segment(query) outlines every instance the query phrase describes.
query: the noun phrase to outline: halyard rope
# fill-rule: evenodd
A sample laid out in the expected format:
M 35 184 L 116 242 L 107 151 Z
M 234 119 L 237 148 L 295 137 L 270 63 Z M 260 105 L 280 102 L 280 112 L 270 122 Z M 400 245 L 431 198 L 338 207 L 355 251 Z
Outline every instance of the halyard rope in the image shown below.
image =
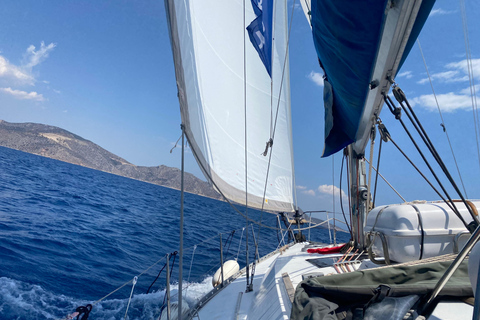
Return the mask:
M 130 295 L 127 306 L 125 313 L 124 320 L 126 320 L 129 307 L 132 297 L 135 286 L 137 282 L 138 278 L 139 277 L 135 276 L 132 281 L 133 281 L 132 287 Z

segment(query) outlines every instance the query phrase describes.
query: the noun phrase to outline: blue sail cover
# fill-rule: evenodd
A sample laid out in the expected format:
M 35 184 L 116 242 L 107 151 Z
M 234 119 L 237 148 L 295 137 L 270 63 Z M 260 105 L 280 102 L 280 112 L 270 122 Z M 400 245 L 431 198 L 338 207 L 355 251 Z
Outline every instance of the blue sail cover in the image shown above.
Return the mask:
M 355 141 L 360 120 L 363 112 L 381 38 L 384 23 L 386 16 L 386 6 L 389 0 L 367 0 L 363 1 L 343 0 L 312 0 L 311 11 L 311 20 L 314 43 L 320 63 L 325 73 L 326 81 L 324 96 L 329 100 L 325 105 L 325 145 L 322 157 L 326 157 L 339 151 L 351 143 Z M 404 53 L 401 60 L 402 64 L 408 54 L 423 26 L 435 0 L 426 0 L 422 4 Z

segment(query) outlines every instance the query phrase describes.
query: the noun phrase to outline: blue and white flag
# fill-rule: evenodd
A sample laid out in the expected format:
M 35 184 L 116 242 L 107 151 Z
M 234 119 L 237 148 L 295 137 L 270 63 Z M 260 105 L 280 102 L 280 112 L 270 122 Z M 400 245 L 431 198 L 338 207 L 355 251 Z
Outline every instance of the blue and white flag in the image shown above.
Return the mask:
M 272 39 L 273 7 L 273 0 L 251 0 L 254 11 L 257 17 L 247 28 L 250 40 L 258 53 L 271 78 L 272 64 Z

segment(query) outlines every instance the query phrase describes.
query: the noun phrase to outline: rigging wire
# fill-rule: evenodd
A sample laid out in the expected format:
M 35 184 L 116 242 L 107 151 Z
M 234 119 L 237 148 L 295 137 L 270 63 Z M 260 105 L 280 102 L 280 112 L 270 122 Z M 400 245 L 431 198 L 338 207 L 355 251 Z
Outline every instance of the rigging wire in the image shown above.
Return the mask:
M 350 173 L 349 166 L 349 161 L 346 161 L 347 177 L 348 194 L 349 210 L 350 220 L 352 223 L 352 212 L 351 207 L 352 209 L 351 200 L 351 190 L 350 185 L 351 187 L 350 180 L 350 176 L 349 171 Z M 346 147 L 344 150 L 344 154 L 343 154 L 346 159 L 348 159 L 348 150 Z M 353 234 L 351 231 L 352 238 L 353 240 Z M 351 226 L 352 228 L 354 227 L 352 226 Z
M 198 245 L 194 245 L 192 253 L 191 261 L 190 266 L 188 277 L 187 279 L 187 283 L 189 282 L 192 268 L 194 259 L 195 253 L 197 246 Z
M 276 127 L 278 120 L 278 116 L 281 98 L 280 97 L 282 92 L 285 72 L 286 66 L 288 59 L 288 53 L 290 37 L 291 32 L 291 28 L 293 24 L 293 16 L 295 5 L 296 0 L 294 0 L 292 7 L 290 22 L 288 34 L 287 39 L 285 56 L 283 64 L 281 82 L 280 80 L 280 85 L 278 97 L 277 107 L 273 131 L 271 137 L 272 142 L 275 136 Z M 267 167 L 266 176 L 264 187 L 264 191 L 263 195 L 261 212 L 263 214 L 266 195 L 266 191 L 268 183 L 269 172 L 271 163 L 271 159 L 273 151 L 273 141 L 272 143 Z
M 165 279 L 171 279 L 175 263 L 177 252 L 178 251 L 174 251 L 169 257 L 169 258 L 166 263 L 167 263 L 169 267 L 170 260 L 172 257 L 173 255 L 173 260 L 171 270 L 170 268 L 170 273 L 167 272 L 168 277 Z M 167 294 L 164 295 L 164 297 L 162 305 L 162 309 L 164 308 L 167 296 L 168 295 L 170 300 L 169 291 L 169 284 L 167 281 Z M 168 303 L 170 303 L 169 300 Z
M 350 227 L 347 221 L 343 205 L 343 200 L 341 196 L 340 205 L 341 209 L 343 217 L 344 217 L 345 223 L 351 236 L 352 236 L 352 232 Z M 342 186 L 343 170 L 345 157 L 343 155 L 342 157 L 342 161 L 340 173 L 340 190 L 342 190 Z
M 433 189 L 445 202 L 449 207 L 460 219 L 468 230 L 468 225 L 459 212 L 448 193 L 441 182 L 431 166 L 420 149 L 418 145 L 406 126 L 402 119 L 399 117 L 398 119 L 407 134 L 425 163 L 434 177 L 440 187 L 446 196 L 450 200 L 446 202 L 445 198 L 440 193 L 428 180 L 423 174 L 413 163 L 406 155 L 391 138 L 387 131 L 389 139 L 414 167 L 429 184 Z M 386 103 L 392 113 L 395 113 L 394 109 L 397 110 L 393 105 L 391 98 L 385 94 L 384 97 Z
M 366 210 L 367 214 L 371 209 L 370 210 L 371 202 L 371 196 L 370 198 L 371 190 L 372 169 L 373 164 L 373 160 L 374 148 L 376 135 L 375 126 L 375 122 L 372 126 L 370 136 L 371 145 L 370 143 L 369 165 L 368 175 L 367 192 Z
M 235 235 L 235 230 L 232 230 L 227 238 L 223 247 L 225 250 L 225 248 L 228 242 L 228 246 L 225 254 L 225 257 L 227 257 L 229 249 L 230 249 L 230 245 L 232 244 L 233 238 L 234 233 Z
M 292 219 L 288 227 L 285 232 L 284 234 L 283 232 L 282 238 L 282 242 L 285 243 L 285 237 L 290 230 L 290 228 L 294 220 Z M 277 247 L 277 251 L 280 247 L 280 244 L 282 243 L 279 243 Z
M 268 146 L 272 147 L 273 142 L 272 138 L 273 128 L 273 86 L 273 76 L 274 70 L 273 66 L 274 56 L 274 50 L 271 50 L 271 53 L 270 60 L 272 64 L 270 78 L 271 79 L 270 84 L 270 137 L 271 139 L 267 143 L 266 152 L 268 152 Z M 272 17 L 272 48 L 274 47 L 275 39 L 275 28 L 276 14 L 274 1 L 272 1 L 273 8 Z M 266 154 L 263 155 L 266 156 Z
M 462 21 L 464 37 L 466 56 L 467 68 L 469 79 L 470 89 L 470 93 L 472 101 L 472 107 L 473 115 L 475 130 L 475 134 L 477 146 L 477 154 L 480 168 L 480 155 L 479 140 L 478 136 L 480 133 L 480 121 L 478 113 L 478 108 L 476 94 L 476 89 L 474 80 L 473 67 L 471 55 L 470 45 L 468 35 L 468 28 L 466 11 L 465 6 L 465 2 L 462 0 L 460 0 L 460 5 Z
M 442 123 L 442 126 L 447 138 L 448 143 L 453 157 L 458 174 L 465 194 L 468 199 L 466 190 L 464 184 L 455 155 L 449 136 L 447 129 L 438 101 L 433 85 L 433 84 L 426 62 L 421 45 L 419 40 L 417 38 L 417 43 L 420 51 L 427 74 L 433 94 Z M 480 167 L 480 156 L 479 141 L 477 135 L 477 130 L 476 123 L 477 121 L 475 117 L 475 111 L 474 113 L 474 117 L 477 147 L 477 151 L 479 162 Z
M 375 179 L 374 192 L 372 200 L 372 207 L 375 208 L 375 204 L 377 187 L 378 178 L 379 174 L 379 170 L 375 170 L 376 172 Z M 380 137 L 380 141 L 378 154 L 377 163 L 377 167 L 378 169 L 380 168 L 381 150 L 382 152 L 383 137 Z M 372 170 L 373 169 L 373 165 L 370 164 L 368 164 L 372 166 Z
M 108 297 L 124 287 L 133 281 L 133 277 L 132 279 L 126 282 L 120 286 L 116 289 L 109 293 L 103 297 L 97 300 L 93 303 L 92 302 L 92 306 L 94 306 L 102 301 Z M 147 272 L 156 265 L 166 258 L 166 256 L 164 256 L 161 258 L 156 262 L 139 274 L 139 275 L 136 276 L 139 277 Z
M 238 248 L 237 255 L 235 259 L 235 261 L 237 261 L 239 256 L 241 244 L 242 242 L 243 235 L 245 228 L 244 226 L 242 229 L 241 239 L 240 237 L 240 239 Z
M 164 255 L 158 260 L 143 271 L 130 280 L 129 280 L 112 291 L 106 295 L 92 303 L 92 307 L 96 305 L 115 293 L 129 284 L 134 282 L 136 277 L 138 280 L 138 278 L 146 273 L 155 266 L 165 259 L 166 259 L 167 255 Z M 193 260 L 193 255 L 197 247 L 212 240 L 213 239 L 219 236 L 219 234 L 217 234 L 204 240 L 197 244 L 185 249 L 185 251 L 187 251 L 191 249 L 193 249 L 192 258 L 192 264 Z M 192 284 L 189 284 L 184 287 L 187 288 Z M 166 264 L 165 264 L 161 271 L 165 268 Z M 170 255 L 176 255 L 175 252 Z M 242 236 L 243 234 L 244 227 L 242 230 Z M 172 267 L 171 272 L 173 271 L 173 265 Z M 238 230 L 233 230 L 236 231 Z M 189 276 L 190 278 L 190 273 Z
M 166 266 L 166 262 L 163 267 L 162 267 L 157 275 L 157 276 L 154 280 L 149 287 L 146 292 L 146 294 L 148 294 L 150 290 L 157 280 L 163 271 Z
M 291 32 L 291 28 L 293 24 L 293 16 L 295 5 L 296 0 L 293 1 L 289 28 L 288 32 L 285 52 L 285 56 L 282 69 L 282 73 L 279 90 L 278 97 L 277 107 L 274 124 L 270 139 L 267 143 L 267 147 L 265 151 L 268 152 L 268 144 L 270 144 L 270 151 L 265 180 L 263 195 L 261 213 L 260 222 L 264 221 L 263 220 L 263 216 L 266 193 L 267 188 L 272 156 L 273 152 L 273 143 L 275 135 L 277 122 L 278 122 L 278 116 L 284 79 L 285 73 L 286 65 L 288 61 L 288 53 L 290 37 Z M 258 231 L 258 239 L 257 246 L 261 239 L 261 227 L 259 224 Z M 271 99 L 273 99 L 273 76 L 272 79 L 272 88 Z M 255 270 L 256 260 L 255 258 L 253 265 L 253 270 Z M 252 286 L 253 284 L 253 272 L 252 274 Z M 275 19 L 272 24 L 275 25 Z M 293 166 L 293 159 L 292 161 L 292 168 Z M 257 255 L 258 250 L 256 250 Z M 276 18 L 276 15 L 273 17 Z M 266 155 L 266 153 L 263 154 Z M 248 235 L 248 229 L 247 232 Z
M 333 218 L 334 232 L 333 230 L 334 236 L 334 245 L 336 245 L 336 221 L 335 202 L 335 170 L 334 163 L 335 165 L 334 159 L 334 155 L 332 155 L 332 179 L 333 183 L 332 188 L 333 206 Z M 340 194 L 340 203 L 341 201 L 341 192 Z
M 395 97 L 400 104 L 405 113 L 428 149 L 442 170 L 444 174 L 456 192 L 463 202 L 471 216 L 473 220 L 473 224 L 466 226 L 468 231 L 469 230 L 472 234 L 478 223 L 478 218 L 467 203 L 465 199 L 454 180 L 436 149 L 430 139 L 407 99 L 403 91 L 397 86 L 393 88 L 393 93 Z M 453 207 L 459 216 L 460 214 L 455 204 L 450 197 L 444 189 L 445 194 L 449 199 Z M 399 118 L 400 122 L 403 121 Z M 443 190 L 443 186 L 441 185 L 441 186 Z M 405 107 L 404 102 L 406 105 Z
M 245 134 L 244 138 L 245 162 L 245 212 L 246 226 L 248 229 L 248 168 L 247 133 L 247 82 L 246 78 L 247 74 L 246 67 L 246 38 L 245 33 L 243 30 L 243 56 L 244 85 L 244 130 Z M 253 282 L 250 286 L 250 272 L 248 252 L 248 230 L 247 228 L 246 239 L 246 292 L 252 291 Z M 245 9 L 246 11 L 245 0 L 243 2 L 243 29 L 246 30 L 246 18 Z
M 403 198 L 399 192 L 393 187 L 379 171 L 375 166 L 372 166 L 372 168 L 382 179 L 402 200 L 403 202 L 407 202 L 405 198 Z M 364 160 L 368 163 L 369 163 L 367 159 Z

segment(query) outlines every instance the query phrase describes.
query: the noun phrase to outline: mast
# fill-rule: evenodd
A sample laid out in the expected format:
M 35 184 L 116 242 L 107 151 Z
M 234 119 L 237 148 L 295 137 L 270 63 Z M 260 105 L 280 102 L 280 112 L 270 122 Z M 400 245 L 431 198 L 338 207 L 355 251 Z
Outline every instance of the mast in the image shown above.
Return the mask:
M 349 175 L 349 193 L 351 206 L 350 210 L 351 216 L 351 230 L 355 248 L 362 250 L 366 248 L 364 232 L 364 228 L 367 214 L 367 201 L 368 197 L 365 160 L 364 159 L 363 154 L 358 154 L 354 149 L 352 145 L 347 146 L 347 155 L 350 169 L 348 173 Z

